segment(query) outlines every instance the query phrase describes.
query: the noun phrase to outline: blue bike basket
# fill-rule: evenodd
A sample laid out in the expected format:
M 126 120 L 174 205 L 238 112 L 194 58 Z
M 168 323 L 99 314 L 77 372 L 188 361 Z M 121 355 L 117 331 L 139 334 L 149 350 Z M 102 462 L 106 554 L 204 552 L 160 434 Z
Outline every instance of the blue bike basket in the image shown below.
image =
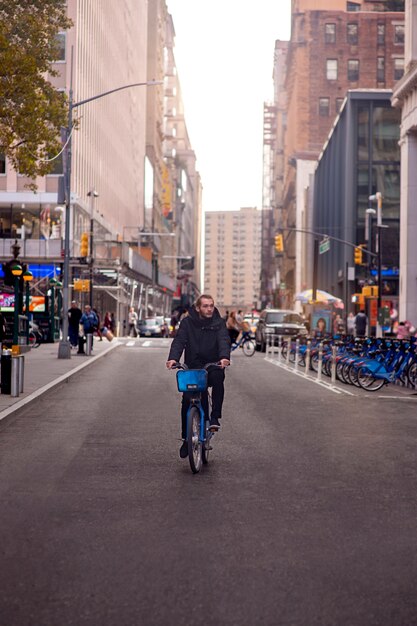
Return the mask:
M 207 370 L 201 369 L 199 370 L 179 370 L 176 374 L 178 391 L 183 393 L 186 392 L 201 392 L 207 390 L 207 375 L 208 377 Z

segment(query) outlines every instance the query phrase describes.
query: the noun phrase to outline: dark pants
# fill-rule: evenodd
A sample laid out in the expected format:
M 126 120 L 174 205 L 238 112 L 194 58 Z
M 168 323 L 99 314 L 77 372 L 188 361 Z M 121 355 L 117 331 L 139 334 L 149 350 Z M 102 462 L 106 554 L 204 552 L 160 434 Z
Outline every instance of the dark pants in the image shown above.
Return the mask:
M 224 369 L 214 369 L 208 372 L 208 386 L 212 388 L 212 408 L 211 417 L 221 418 L 222 412 L 222 406 L 224 398 L 224 386 L 225 374 Z M 184 393 L 182 399 L 181 411 L 182 433 L 182 438 L 186 439 L 187 423 L 187 413 L 190 403 L 190 398 L 195 394 Z M 207 392 L 202 392 L 202 404 L 205 415 L 208 415 L 208 396 Z
M 77 347 L 78 345 L 78 339 L 79 329 L 78 324 L 76 327 L 74 326 L 69 325 L 68 331 L 69 335 L 69 339 L 72 346 Z

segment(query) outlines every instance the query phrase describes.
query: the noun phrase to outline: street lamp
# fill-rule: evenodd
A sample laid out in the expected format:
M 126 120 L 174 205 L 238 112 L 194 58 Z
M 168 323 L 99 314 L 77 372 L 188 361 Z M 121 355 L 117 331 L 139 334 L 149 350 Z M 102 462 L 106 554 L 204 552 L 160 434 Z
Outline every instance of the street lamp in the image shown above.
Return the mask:
M 19 311 L 19 280 L 22 275 L 23 271 L 22 265 L 16 261 L 11 265 L 10 270 L 14 277 L 14 313 L 13 336 L 13 345 L 16 346 L 18 345 L 18 333 Z
M 33 279 L 33 275 L 30 270 L 26 269 L 26 270 L 23 274 L 23 278 L 25 286 L 25 297 L 26 303 L 25 303 L 27 323 L 26 330 L 26 340 L 27 346 L 29 343 L 29 334 L 30 330 L 29 326 L 30 316 L 30 289 L 29 284 Z
M 134 87 L 163 84 L 163 81 L 149 81 L 130 84 L 122 86 L 76 102 L 73 101 L 72 68 L 71 69 L 71 80 L 69 93 L 68 122 L 66 132 L 66 144 L 64 164 L 65 210 L 64 256 L 63 275 L 63 315 L 62 338 L 59 344 L 58 354 L 58 358 L 67 359 L 71 358 L 71 345 L 68 339 L 68 318 L 67 313 L 69 306 L 69 283 L 70 261 L 70 224 L 71 190 L 72 137 L 73 125 L 73 110 L 78 107 L 116 92 Z
M 90 240 L 89 278 L 90 291 L 89 292 L 89 304 L 92 310 L 93 306 L 93 270 L 94 258 L 93 254 L 94 236 L 94 202 L 95 198 L 99 197 L 99 194 L 94 188 L 87 193 L 87 196 L 91 198 L 90 213 L 90 232 L 89 236 Z
M 380 323 L 380 319 L 382 300 L 382 229 L 389 227 L 382 224 L 382 195 L 379 191 L 375 194 L 369 196 L 369 202 L 377 202 L 377 208 L 376 212 L 377 218 L 376 243 L 376 247 L 375 251 L 377 256 L 377 282 L 378 286 L 377 307 L 377 328 L 376 337 L 382 337 L 382 328 Z M 375 209 L 367 209 L 368 214 Z

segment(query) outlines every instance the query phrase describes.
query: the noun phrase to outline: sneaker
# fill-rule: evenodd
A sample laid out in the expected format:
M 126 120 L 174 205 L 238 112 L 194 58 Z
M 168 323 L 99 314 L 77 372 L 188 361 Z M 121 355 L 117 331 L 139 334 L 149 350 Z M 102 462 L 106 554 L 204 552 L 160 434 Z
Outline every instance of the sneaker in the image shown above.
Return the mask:
M 218 419 L 218 418 L 212 416 L 210 422 L 210 430 L 212 431 L 216 431 L 220 429 L 220 423 Z
M 180 458 L 184 459 L 185 458 L 188 456 L 188 442 L 185 440 L 184 440 L 180 448 L 180 453 L 179 451 L 180 457 Z

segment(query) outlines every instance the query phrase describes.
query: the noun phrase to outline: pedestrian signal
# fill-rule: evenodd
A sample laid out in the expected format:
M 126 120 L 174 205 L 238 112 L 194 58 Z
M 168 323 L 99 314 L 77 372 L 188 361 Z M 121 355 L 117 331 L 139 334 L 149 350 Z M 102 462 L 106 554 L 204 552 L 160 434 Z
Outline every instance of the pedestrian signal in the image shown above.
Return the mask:
M 83 232 L 81 236 L 80 247 L 80 256 L 82 257 L 86 257 L 88 256 L 89 248 L 89 236 L 87 232 Z
M 362 260 L 363 254 L 362 247 L 355 247 L 354 254 L 354 263 L 359 265 L 362 264 Z
M 276 234 L 274 239 L 275 243 L 275 251 L 281 253 L 284 251 L 283 235 L 281 234 Z

